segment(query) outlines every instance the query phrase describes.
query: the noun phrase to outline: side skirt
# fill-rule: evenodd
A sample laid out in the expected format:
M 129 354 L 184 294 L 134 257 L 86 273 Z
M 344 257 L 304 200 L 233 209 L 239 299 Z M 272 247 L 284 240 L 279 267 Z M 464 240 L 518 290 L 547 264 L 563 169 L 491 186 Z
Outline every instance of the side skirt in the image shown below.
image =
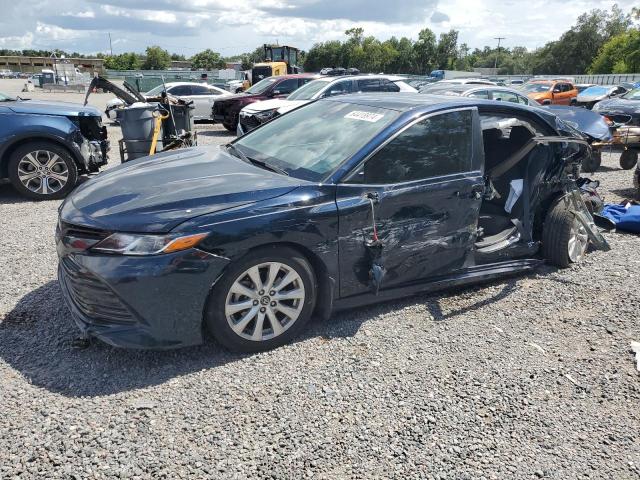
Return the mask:
M 524 259 L 474 266 L 470 267 L 447 276 L 435 277 L 424 282 L 381 290 L 377 296 L 369 292 L 335 300 L 334 305 L 334 311 L 364 306 L 405 297 L 420 293 L 431 292 L 488 281 L 511 275 L 515 275 L 533 270 L 544 263 L 544 260 L 536 259 Z

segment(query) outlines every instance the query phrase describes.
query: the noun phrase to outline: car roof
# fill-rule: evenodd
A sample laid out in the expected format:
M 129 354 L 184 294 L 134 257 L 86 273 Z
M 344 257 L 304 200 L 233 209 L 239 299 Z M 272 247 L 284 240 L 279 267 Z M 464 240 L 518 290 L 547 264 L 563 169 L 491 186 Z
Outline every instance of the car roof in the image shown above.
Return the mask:
M 489 105 L 495 107 L 498 102 L 473 98 L 413 93 L 398 93 L 377 92 L 373 93 L 360 93 L 341 95 L 321 100 L 322 101 L 332 101 L 344 103 L 350 103 L 405 112 L 413 110 L 438 110 L 442 108 L 461 106 L 482 105 Z M 504 105 L 515 106 L 516 108 L 519 104 L 504 101 Z
M 319 77 L 319 73 L 300 73 L 298 74 L 289 74 L 280 76 L 272 77 L 265 77 L 268 78 L 274 78 L 278 80 L 290 79 L 301 78 L 315 78 Z

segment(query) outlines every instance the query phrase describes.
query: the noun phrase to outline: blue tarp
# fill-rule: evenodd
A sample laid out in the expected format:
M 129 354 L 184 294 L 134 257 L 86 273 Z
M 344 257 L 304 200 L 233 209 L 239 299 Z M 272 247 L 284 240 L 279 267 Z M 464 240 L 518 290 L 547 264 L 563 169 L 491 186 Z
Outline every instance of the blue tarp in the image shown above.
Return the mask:
M 640 205 L 630 205 L 606 204 L 602 212 L 602 216 L 605 216 L 615 223 L 617 230 L 622 230 L 640 234 Z

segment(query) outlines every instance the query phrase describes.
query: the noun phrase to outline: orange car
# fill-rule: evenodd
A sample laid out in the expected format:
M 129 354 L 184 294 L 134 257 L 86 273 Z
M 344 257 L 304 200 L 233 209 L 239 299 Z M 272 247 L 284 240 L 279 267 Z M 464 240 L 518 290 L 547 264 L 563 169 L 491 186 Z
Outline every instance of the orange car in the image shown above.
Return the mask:
M 574 105 L 577 100 L 578 91 L 571 81 L 563 80 L 534 80 L 526 83 L 522 88 L 529 98 L 533 99 L 544 105 L 554 104 L 565 105 Z

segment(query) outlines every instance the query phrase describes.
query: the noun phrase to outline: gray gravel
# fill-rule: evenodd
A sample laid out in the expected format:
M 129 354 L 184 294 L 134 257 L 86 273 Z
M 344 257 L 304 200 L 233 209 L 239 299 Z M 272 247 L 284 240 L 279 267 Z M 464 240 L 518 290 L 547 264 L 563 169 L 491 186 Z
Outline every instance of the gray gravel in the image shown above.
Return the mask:
M 171 352 L 122 351 L 97 342 L 85 350 L 73 349 L 72 342 L 77 335 L 55 280 L 56 260 L 53 237 L 58 201 L 35 203 L 19 199 L 8 186 L 0 186 L 0 228 L 3 250 L 0 269 L 0 478 L 316 478 L 481 479 L 572 478 L 640 479 L 640 376 L 635 369 L 629 341 L 640 340 L 638 321 L 639 237 L 621 234 L 606 234 L 614 250 L 591 253 L 583 264 L 562 272 L 546 266 L 535 274 L 435 295 L 425 295 L 336 315 L 328 322 L 315 322 L 306 336 L 276 351 L 244 356 L 224 353 L 211 341 L 200 347 Z M 605 158 L 604 168 L 592 177 L 602 180 L 602 192 L 611 202 L 630 195 L 631 173 L 618 170 L 616 156 Z M 201 143 L 222 143 L 231 138 L 216 126 L 199 126 Z M 96 96 L 93 103 L 105 102 L 108 96 Z M 109 128 L 113 140 L 118 129 Z

